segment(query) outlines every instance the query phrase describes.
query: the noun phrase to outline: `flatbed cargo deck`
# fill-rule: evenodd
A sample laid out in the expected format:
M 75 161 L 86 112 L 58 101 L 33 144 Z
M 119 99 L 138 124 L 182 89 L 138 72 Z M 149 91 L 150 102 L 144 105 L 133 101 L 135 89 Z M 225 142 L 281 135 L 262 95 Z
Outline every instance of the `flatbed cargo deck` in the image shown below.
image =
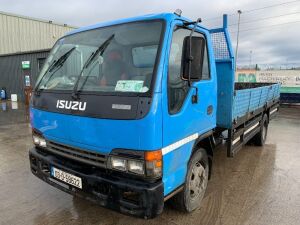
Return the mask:
M 268 114 L 268 120 L 270 120 L 274 114 L 278 109 L 279 105 L 280 89 L 280 85 L 272 83 L 235 83 L 235 90 L 233 99 L 232 118 L 233 118 L 232 125 L 228 132 L 228 150 L 227 155 L 231 157 L 241 148 L 243 144 L 247 143 L 257 132 L 261 127 L 262 118 L 264 114 Z
M 228 131 L 227 140 L 228 144 L 227 153 L 227 157 L 233 157 L 241 147 L 254 137 L 256 135 L 260 135 L 263 129 L 263 122 L 265 122 L 267 127 L 269 121 L 277 110 L 279 106 L 280 88 L 280 84 L 270 83 L 243 83 L 234 81 L 235 66 L 234 61 L 234 55 L 230 43 L 230 39 L 227 27 L 227 20 L 223 19 L 223 28 L 214 29 L 210 30 L 214 52 L 217 76 L 218 92 L 217 116 L 216 120 L 217 126 L 215 136 L 219 136 L 224 131 Z M 262 118 L 266 115 L 267 118 Z

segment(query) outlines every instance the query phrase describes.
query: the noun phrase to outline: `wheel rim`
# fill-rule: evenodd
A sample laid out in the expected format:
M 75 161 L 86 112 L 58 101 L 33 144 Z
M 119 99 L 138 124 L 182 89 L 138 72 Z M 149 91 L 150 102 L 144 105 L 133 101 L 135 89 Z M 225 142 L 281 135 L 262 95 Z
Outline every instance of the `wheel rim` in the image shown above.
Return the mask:
M 189 188 L 190 196 L 191 200 L 196 199 L 203 196 L 207 185 L 208 178 L 207 165 L 206 168 L 199 162 L 198 162 L 194 164 L 190 177 Z

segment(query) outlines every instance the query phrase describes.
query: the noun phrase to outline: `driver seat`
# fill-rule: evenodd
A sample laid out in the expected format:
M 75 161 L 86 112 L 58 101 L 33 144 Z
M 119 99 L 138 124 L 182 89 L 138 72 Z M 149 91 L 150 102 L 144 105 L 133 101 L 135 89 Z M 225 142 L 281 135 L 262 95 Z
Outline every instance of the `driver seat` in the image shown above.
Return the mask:
M 121 52 L 117 50 L 113 50 L 109 52 L 108 52 L 106 56 L 104 58 L 102 74 L 103 74 L 100 83 L 101 86 L 116 86 L 117 82 L 121 80 L 127 79 L 126 71 L 126 67 L 124 62 L 122 56 Z

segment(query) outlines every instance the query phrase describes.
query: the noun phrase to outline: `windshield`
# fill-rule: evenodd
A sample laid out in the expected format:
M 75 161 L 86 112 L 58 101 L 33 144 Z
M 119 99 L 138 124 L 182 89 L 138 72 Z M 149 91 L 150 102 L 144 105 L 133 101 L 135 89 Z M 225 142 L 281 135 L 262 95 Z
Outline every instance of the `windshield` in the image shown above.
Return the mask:
M 152 21 L 150 22 L 140 22 L 124 24 L 86 31 L 67 36 L 59 40 L 55 45 L 51 51 L 40 74 L 36 84 L 36 90 L 65 90 L 107 92 L 132 92 L 143 93 L 147 92 L 150 88 L 159 47 L 162 30 L 162 21 Z

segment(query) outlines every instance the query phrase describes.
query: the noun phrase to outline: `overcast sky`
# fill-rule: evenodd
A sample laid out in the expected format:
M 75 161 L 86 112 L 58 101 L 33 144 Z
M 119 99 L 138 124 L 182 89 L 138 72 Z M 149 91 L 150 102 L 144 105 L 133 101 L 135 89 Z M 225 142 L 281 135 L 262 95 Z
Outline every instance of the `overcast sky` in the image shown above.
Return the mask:
M 243 65 L 249 65 L 251 57 L 252 64 L 278 64 L 285 65 L 295 63 L 300 66 L 300 0 L 296 1 L 290 0 L 215 0 L 208 1 L 200 0 L 110 0 L 19 0 L 0 0 L 0 11 L 7 12 L 64 23 L 76 26 L 83 26 L 110 20 L 152 13 L 167 12 L 173 12 L 176 8 L 180 8 L 183 12 L 183 16 L 193 19 L 200 17 L 203 19 L 203 23 L 209 27 L 221 24 L 221 18 L 222 14 L 227 13 L 230 15 L 229 20 L 231 36 L 234 48 L 236 46 L 237 26 L 237 9 L 244 11 L 241 15 L 239 54 L 238 55 L 238 64 Z M 291 3 L 250 12 L 247 11 L 277 4 L 284 3 L 291 2 Z M 275 18 L 260 20 L 263 18 L 273 17 L 274 16 L 281 16 Z M 283 23 L 290 23 L 284 25 L 276 26 Z M 220 19 L 210 19 L 218 16 Z M 259 20 L 259 21 L 248 23 L 253 20 Z M 267 26 L 267 28 L 258 28 Z

